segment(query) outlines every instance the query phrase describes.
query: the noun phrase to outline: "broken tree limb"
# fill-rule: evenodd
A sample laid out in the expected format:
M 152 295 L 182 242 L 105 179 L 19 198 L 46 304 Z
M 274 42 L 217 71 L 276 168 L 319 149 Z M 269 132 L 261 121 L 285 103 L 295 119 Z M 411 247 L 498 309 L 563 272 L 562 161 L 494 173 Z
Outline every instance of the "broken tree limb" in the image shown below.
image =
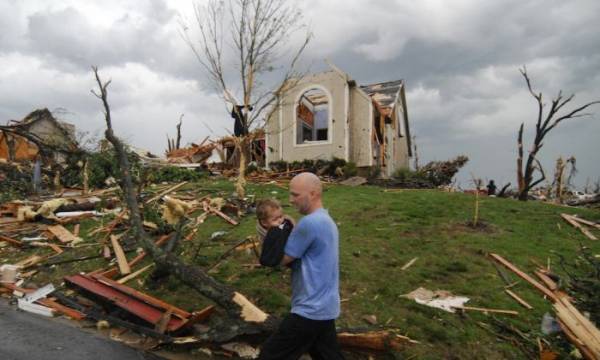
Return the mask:
M 514 265 L 499 255 L 492 253 L 488 254 L 496 261 L 498 262 L 535 287 L 554 302 L 558 300 L 557 296 L 551 291 L 543 285 L 538 282 L 530 276 L 520 270 Z
M 122 142 L 116 137 L 113 131 L 111 114 L 107 96 L 107 88 L 111 80 L 103 84 L 98 73 L 98 69 L 94 67 L 94 72 L 100 93 L 92 91 L 94 95 L 101 100 L 104 108 L 106 126 L 105 137 L 113 145 L 121 172 L 120 177 L 120 182 L 123 192 L 124 201 L 130 213 L 130 223 L 132 235 L 137 241 L 152 258 L 158 267 L 168 269 L 172 275 L 177 277 L 180 281 L 211 300 L 223 309 L 230 318 L 228 330 L 218 335 L 222 338 L 233 337 L 248 333 L 254 333 L 273 329 L 275 324 L 267 319 L 264 323 L 259 325 L 255 323 L 249 324 L 241 319 L 242 307 L 234 301 L 235 292 L 229 287 L 218 282 L 197 266 L 191 266 L 184 263 L 175 255 L 164 251 L 155 245 L 144 229 L 137 199 L 136 189 L 133 185 L 127 153 Z

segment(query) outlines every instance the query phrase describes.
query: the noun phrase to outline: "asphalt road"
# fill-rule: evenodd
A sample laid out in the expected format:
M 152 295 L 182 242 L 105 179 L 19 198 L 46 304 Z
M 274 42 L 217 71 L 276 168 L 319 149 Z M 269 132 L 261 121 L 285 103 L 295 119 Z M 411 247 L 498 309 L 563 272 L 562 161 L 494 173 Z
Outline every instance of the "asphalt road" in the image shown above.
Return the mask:
M 121 343 L 109 340 L 91 332 L 84 331 L 72 325 L 53 319 L 15 310 L 16 307 L 8 304 L 5 299 L 0 299 L 0 360 L 52 360 L 56 359 L 65 360 L 157 360 L 162 358 L 129 347 Z

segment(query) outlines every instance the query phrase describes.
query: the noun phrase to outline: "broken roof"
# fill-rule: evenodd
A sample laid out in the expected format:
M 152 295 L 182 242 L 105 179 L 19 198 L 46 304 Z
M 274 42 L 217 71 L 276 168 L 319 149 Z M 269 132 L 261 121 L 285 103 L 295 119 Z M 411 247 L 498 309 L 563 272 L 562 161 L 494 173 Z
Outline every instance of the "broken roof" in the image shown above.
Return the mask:
M 360 87 L 364 92 L 372 98 L 383 108 L 392 108 L 396 99 L 397 99 L 398 93 L 401 89 L 403 85 L 403 80 L 397 80 L 393 81 L 379 83 L 361 86 Z

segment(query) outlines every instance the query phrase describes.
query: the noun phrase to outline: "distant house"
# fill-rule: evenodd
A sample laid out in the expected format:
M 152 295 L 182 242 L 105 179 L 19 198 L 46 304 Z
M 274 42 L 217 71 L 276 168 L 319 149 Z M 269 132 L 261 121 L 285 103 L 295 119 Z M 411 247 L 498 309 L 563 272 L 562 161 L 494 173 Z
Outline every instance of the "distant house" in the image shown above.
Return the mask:
M 40 152 L 39 145 L 47 148 L 46 150 L 50 151 L 55 161 L 60 161 L 64 160 L 64 153 L 78 150 L 78 145 L 75 136 L 75 126 L 65 122 L 61 122 L 55 119 L 49 110 L 45 109 L 34 110 L 21 121 L 12 121 L 9 125 L 1 127 L 0 136 L 0 159 L 4 159 L 9 160 L 12 153 L 12 161 L 18 161 L 31 160 L 35 159 Z
M 266 128 L 266 163 L 283 160 L 289 162 L 310 159 L 330 159 L 334 157 L 353 162 L 360 168 L 380 167 L 383 176 L 389 176 L 397 169 L 409 166 L 409 160 L 412 155 L 404 82 L 400 80 L 369 85 L 360 86 L 345 73 L 331 64 L 332 70 L 307 76 L 293 82 L 268 116 Z

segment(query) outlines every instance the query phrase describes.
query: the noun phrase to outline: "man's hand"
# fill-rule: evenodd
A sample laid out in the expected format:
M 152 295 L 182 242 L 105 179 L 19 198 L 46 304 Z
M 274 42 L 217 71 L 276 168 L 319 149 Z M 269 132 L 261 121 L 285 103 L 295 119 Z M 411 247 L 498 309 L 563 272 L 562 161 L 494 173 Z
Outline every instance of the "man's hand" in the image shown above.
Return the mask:
M 296 259 L 286 254 L 284 254 L 284 256 L 280 264 L 282 266 L 286 266 L 295 260 Z

